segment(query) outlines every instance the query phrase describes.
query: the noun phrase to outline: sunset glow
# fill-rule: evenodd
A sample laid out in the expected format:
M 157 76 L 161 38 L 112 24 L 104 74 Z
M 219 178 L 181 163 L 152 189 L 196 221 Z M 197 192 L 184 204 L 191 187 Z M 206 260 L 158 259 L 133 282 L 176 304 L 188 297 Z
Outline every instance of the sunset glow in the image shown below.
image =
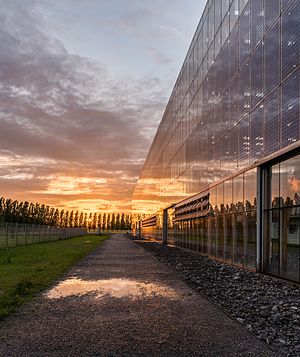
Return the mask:
M 172 13 L 169 9 L 170 1 L 125 2 L 120 0 L 87 2 L 68 0 L 54 2 L 49 0 L 43 1 L 0 0 L 1 7 L 0 50 L 0 195 L 14 200 L 45 203 L 53 207 L 85 211 L 114 211 L 131 212 L 132 193 L 180 67 L 204 5 L 194 1 L 172 1 Z

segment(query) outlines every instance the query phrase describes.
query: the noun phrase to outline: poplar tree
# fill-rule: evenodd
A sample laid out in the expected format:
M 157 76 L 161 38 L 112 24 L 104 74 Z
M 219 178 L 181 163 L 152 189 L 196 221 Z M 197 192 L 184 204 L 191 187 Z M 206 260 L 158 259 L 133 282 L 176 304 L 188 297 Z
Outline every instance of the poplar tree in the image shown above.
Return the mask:
M 104 213 L 103 218 L 102 225 L 102 229 L 103 231 L 106 230 L 106 221 L 107 223 L 106 218 L 106 213 Z
M 109 226 L 111 226 L 111 230 L 114 231 L 116 228 L 116 224 L 115 213 L 112 213 L 111 221 L 111 225 Z

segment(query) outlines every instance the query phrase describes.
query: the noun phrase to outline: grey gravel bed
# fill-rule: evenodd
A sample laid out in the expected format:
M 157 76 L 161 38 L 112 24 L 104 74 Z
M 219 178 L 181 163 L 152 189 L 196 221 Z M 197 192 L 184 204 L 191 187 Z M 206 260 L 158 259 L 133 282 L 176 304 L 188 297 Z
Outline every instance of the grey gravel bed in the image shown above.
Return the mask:
M 168 266 L 175 269 L 185 281 L 200 293 L 207 297 L 233 318 L 244 325 L 260 339 L 277 349 L 285 356 L 300 356 L 300 289 L 298 285 L 282 281 L 272 277 L 244 270 L 215 261 L 199 254 L 183 250 L 175 247 L 165 246 L 155 242 L 140 242 L 138 244 Z

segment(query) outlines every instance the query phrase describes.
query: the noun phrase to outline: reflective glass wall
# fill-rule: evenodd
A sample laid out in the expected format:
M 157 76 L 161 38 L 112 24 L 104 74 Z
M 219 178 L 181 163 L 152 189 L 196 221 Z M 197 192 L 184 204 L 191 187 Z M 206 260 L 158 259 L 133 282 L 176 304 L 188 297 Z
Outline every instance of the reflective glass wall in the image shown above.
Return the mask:
M 223 196 L 226 201 L 235 194 L 234 182 L 221 184 L 219 188 L 214 188 L 228 177 L 240 174 L 268 156 L 299 142 L 300 123 L 299 112 L 300 0 L 209 0 L 201 18 L 145 163 L 133 196 L 133 210 L 137 213 L 153 214 L 170 205 L 186 199 L 200 192 L 209 191 L 212 200 L 223 186 Z M 224 260 L 247 266 L 244 242 L 254 231 L 251 227 L 246 233 L 244 228 L 254 219 L 246 208 L 242 215 L 238 212 L 222 213 L 215 212 L 213 216 L 197 218 L 197 222 L 188 219 L 176 222 L 179 234 L 174 238 L 178 243 L 214 256 L 223 254 Z M 220 237 L 210 246 L 209 239 L 216 236 Z M 192 242 L 192 236 L 198 236 L 196 244 Z M 231 232 L 228 238 L 222 230 Z M 200 235 L 204 241 L 199 244 Z M 234 247 L 227 251 L 226 246 Z
M 244 173 L 211 188 L 208 194 L 209 200 L 208 210 L 204 216 L 198 215 L 192 206 L 190 212 L 191 218 L 187 219 L 183 216 L 179 215 L 174 217 L 174 240 L 176 245 L 181 247 L 199 252 L 221 261 L 238 266 L 253 270 L 256 268 L 256 225 L 257 211 L 256 188 L 256 169 Z
M 277 276 L 297 281 L 300 281 L 300 217 L 300 154 L 284 161 L 281 161 L 265 169 L 265 187 L 266 185 L 264 212 L 264 261 L 265 271 Z
M 134 193 L 133 206 L 134 211 L 154 213 L 160 209 L 206 189 L 223 178 L 244 168 L 260 159 L 294 143 L 299 140 L 299 54 L 300 32 L 300 1 L 283 0 L 209 0 L 207 4 L 181 70 L 150 150 Z

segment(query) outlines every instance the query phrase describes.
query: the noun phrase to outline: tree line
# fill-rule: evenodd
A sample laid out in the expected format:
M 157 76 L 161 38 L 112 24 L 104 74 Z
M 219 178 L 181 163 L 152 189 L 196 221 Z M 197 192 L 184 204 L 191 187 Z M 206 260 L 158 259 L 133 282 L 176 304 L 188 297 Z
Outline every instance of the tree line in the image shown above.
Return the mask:
M 21 223 L 36 224 L 52 226 L 69 227 L 106 230 L 130 230 L 132 225 L 132 216 L 121 213 L 85 213 L 73 210 L 69 210 L 53 208 L 48 205 L 38 203 L 20 202 L 16 200 L 1 198 L 0 199 L 0 222 L 15 223 Z

